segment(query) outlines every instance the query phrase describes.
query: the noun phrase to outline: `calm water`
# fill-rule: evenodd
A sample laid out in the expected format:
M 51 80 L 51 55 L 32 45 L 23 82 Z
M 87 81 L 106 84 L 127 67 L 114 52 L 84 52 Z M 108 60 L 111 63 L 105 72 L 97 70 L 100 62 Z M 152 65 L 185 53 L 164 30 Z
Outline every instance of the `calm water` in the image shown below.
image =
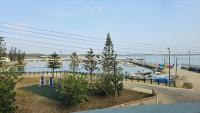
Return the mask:
M 169 56 L 167 55 L 139 55 L 135 56 L 118 56 L 121 58 L 144 58 L 146 62 L 158 64 L 163 64 L 164 62 L 167 63 L 169 62 Z M 174 57 L 174 55 L 172 55 L 170 56 L 171 64 L 175 64 L 175 60 L 177 58 L 178 60 L 177 61 L 178 65 L 184 64 L 188 64 L 189 62 L 189 56 L 187 55 L 178 55 Z M 190 58 L 191 65 L 200 65 L 200 55 L 191 55 Z
M 47 62 L 45 61 L 28 61 L 25 67 L 24 68 L 25 71 L 29 72 L 33 72 L 36 71 L 34 72 L 41 71 L 39 72 L 46 71 L 52 71 L 51 69 L 47 68 Z M 132 73 L 131 72 L 143 71 L 141 70 L 148 71 L 152 71 L 150 70 L 149 69 L 137 66 L 129 66 L 121 64 L 117 65 L 123 68 L 123 70 L 124 74 L 126 72 Z M 64 61 L 64 62 L 61 68 L 57 69 L 56 70 L 56 71 L 60 71 L 65 70 L 63 71 L 68 71 L 70 70 L 69 66 L 69 62 Z M 87 72 L 86 69 L 85 71 L 82 64 L 80 64 L 77 71 L 80 72 Z M 100 70 L 97 70 L 96 73 L 100 72 Z
M 158 55 L 139 55 L 135 56 L 119 56 L 119 58 L 144 58 L 146 62 L 160 64 L 165 62 L 168 63 L 168 56 Z M 24 68 L 25 71 L 30 72 L 34 72 L 41 71 L 39 72 L 46 71 L 51 71 L 51 69 L 47 68 L 47 62 L 45 61 L 28 61 Z M 123 69 L 123 72 L 136 73 L 138 71 L 150 71 L 149 69 L 137 66 L 129 66 L 120 64 L 119 67 L 120 65 Z M 188 64 L 189 62 L 189 56 L 186 55 L 182 56 L 179 55 L 179 56 L 175 56 L 175 58 L 177 57 L 178 59 L 178 65 L 180 69 L 181 64 Z M 194 65 L 200 65 L 200 55 L 191 55 L 191 64 Z M 68 71 L 69 71 L 69 62 L 65 61 L 64 60 L 63 65 L 60 69 L 55 69 L 58 71 L 63 71 L 61 70 Z M 83 68 L 82 64 L 81 66 L 80 64 L 77 71 L 82 72 L 86 72 Z M 174 64 L 175 62 L 174 57 L 172 54 L 171 59 L 171 64 Z M 96 71 L 97 73 L 101 71 Z M 23 70 L 22 68 L 21 70 Z

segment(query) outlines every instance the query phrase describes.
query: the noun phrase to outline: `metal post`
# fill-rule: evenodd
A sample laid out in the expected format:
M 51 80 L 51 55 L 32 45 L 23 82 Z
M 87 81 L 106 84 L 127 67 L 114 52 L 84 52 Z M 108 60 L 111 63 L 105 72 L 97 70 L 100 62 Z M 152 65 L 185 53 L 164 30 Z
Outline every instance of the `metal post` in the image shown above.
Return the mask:
M 168 65 L 169 69 L 169 87 L 170 85 L 170 78 L 171 74 L 170 70 L 171 72 L 170 67 L 170 48 L 168 48 L 169 54 L 169 67 Z
M 189 51 L 189 69 L 191 65 L 190 59 L 192 58 L 190 58 L 191 54 L 191 51 Z
M 175 75 L 177 75 L 177 71 L 178 63 L 177 64 L 178 60 L 177 62 L 178 58 L 176 58 L 176 66 Z
M 176 59 L 176 56 L 174 52 L 174 60 L 173 64 L 175 65 L 176 60 L 175 62 Z
M 160 79 L 157 79 L 157 82 L 159 86 L 160 84 Z
M 165 59 L 165 55 L 164 58 L 164 64 L 166 64 Z

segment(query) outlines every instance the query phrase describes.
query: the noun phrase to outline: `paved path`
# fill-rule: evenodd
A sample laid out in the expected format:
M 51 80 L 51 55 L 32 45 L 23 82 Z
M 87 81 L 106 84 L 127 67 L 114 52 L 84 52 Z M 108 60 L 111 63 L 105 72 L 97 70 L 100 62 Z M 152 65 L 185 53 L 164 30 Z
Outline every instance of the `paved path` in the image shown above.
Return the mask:
M 166 87 L 153 85 L 150 85 L 142 83 L 132 82 L 130 81 L 124 82 L 124 87 L 130 89 L 131 89 L 135 87 L 149 89 L 153 89 L 158 92 L 158 95 L 159 101 L 161 104 L 174 103 L 191 102 L 195 102 L 199 101 L 200 103 L 200 74 L 198 73 L 191 72 L 186 70 L 182 70 L 179 72 L 183 77 L 184 75 L 185 81 L 190 82 L 192 82 L 194 86 L 194 88 L 192 89 L 173 88 Z
M 78 112 L 79 113 L 199 113 L 200 111 L 200 103 L 183 103 L 179 104 L 170 104 L 164 105 L 166 104 L 152 105 L 148 105 L 131 107 L 121 108 L 109 108 L 103 109 L 93 110 Z

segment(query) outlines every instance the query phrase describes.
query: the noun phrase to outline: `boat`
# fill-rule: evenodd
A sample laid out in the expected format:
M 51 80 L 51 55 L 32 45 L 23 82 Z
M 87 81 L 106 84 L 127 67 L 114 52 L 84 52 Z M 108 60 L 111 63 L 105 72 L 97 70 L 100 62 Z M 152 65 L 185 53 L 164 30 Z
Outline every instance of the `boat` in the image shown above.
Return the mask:
M 126 63 L 125 66 L 128 67 L 134 67 L 136 66 L 132 63 Z
M 140 75 L 136 75 L 135 73 L 131 73 L 128 77 L 129 79 L 133 79 L 144 78 Z
M 149 75 L 153 72 L 139 72 L 137 73 L 135 74 L 137 75 Z
M 144 61 L 146 59 L 142 58 L 137 58 L 136 60 L 140 61 Z

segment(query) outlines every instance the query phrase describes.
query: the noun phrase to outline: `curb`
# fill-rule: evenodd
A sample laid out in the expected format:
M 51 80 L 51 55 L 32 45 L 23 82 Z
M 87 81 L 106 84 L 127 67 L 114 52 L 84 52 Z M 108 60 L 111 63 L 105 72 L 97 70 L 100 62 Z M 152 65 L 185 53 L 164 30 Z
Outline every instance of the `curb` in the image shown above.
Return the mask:
M 147 101 L 152 99 L 156 99 L 156 96 L 153 96 L 149 97 L 142 99 L 134 101 L 132 101 L 122 104 L 116 105 L 108 108 L 122 108 L 132 104 L 136 104 L 136 103 L 140 104 L 140 102 L 142 102 Z
M 146 83 L 134 82 L 129 82 L 132 83 L 143 84 L 144 85 L 153 86 L 159 88 L 173 89 L 182 90 L 192 90 L 194 89 L 189 89 L 181 88 L 171 87 L 158 85 L 150 84 Z M 128 82 L 127 81 L 127 83 L 128 83 Z

